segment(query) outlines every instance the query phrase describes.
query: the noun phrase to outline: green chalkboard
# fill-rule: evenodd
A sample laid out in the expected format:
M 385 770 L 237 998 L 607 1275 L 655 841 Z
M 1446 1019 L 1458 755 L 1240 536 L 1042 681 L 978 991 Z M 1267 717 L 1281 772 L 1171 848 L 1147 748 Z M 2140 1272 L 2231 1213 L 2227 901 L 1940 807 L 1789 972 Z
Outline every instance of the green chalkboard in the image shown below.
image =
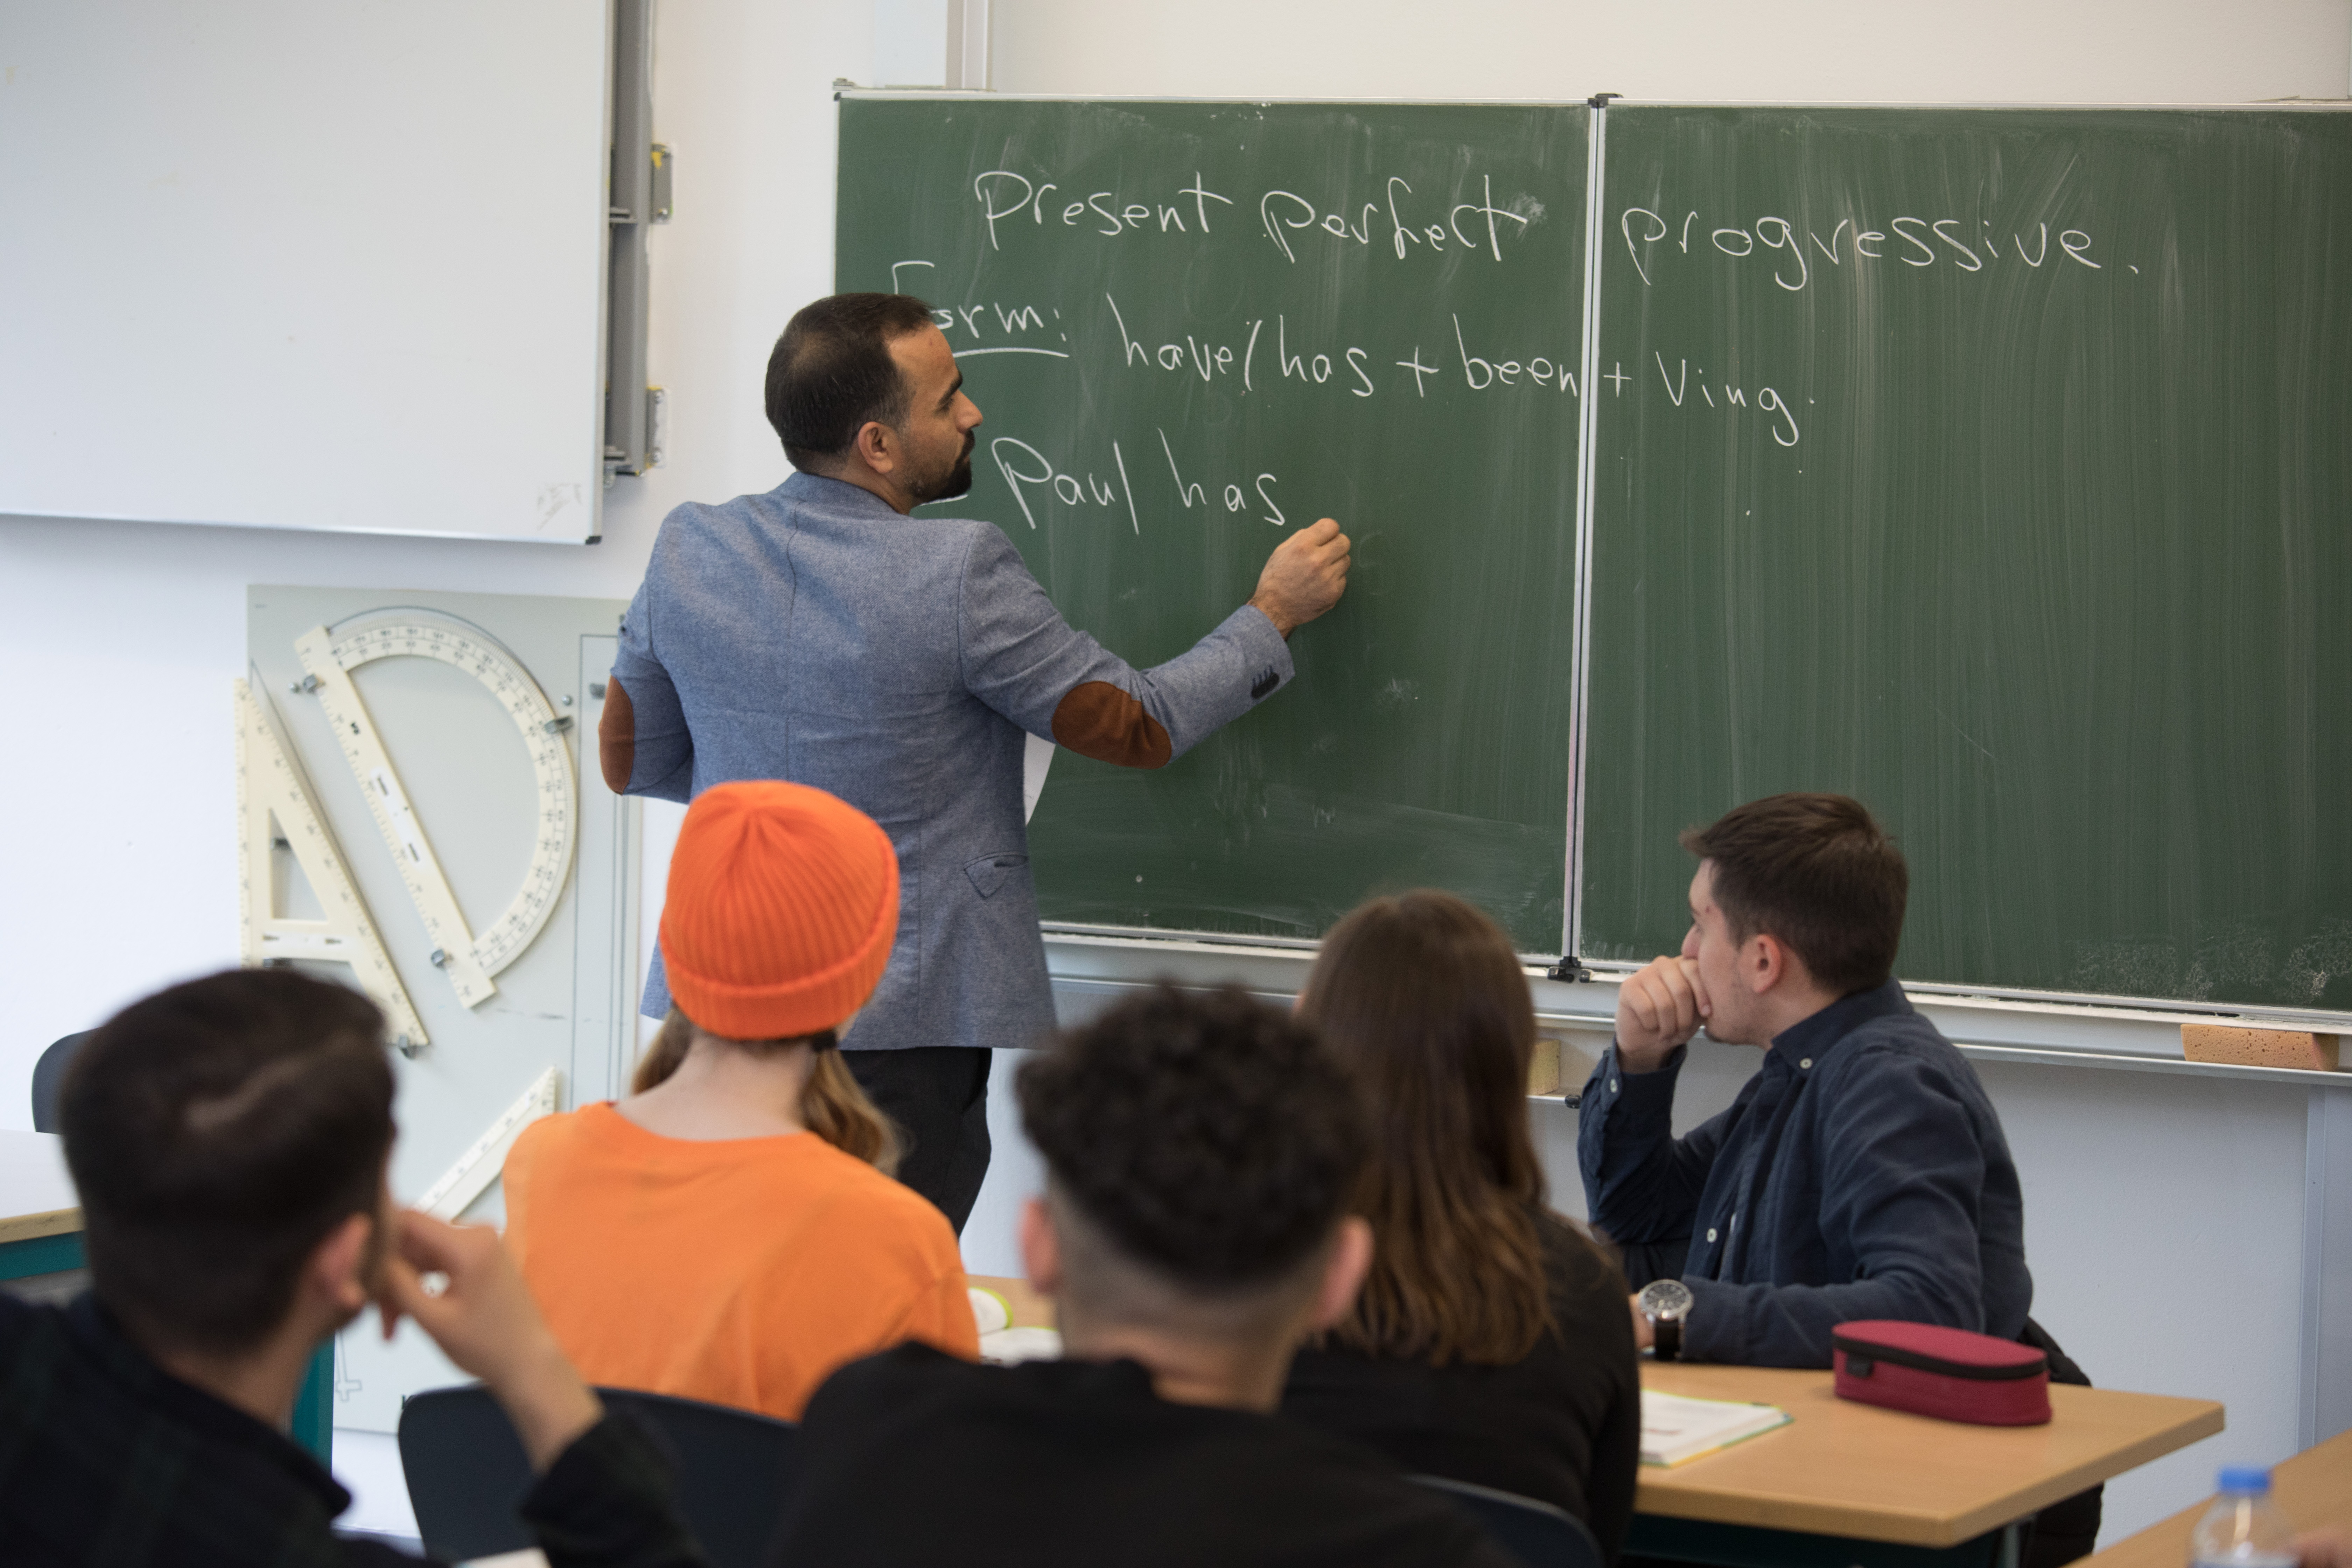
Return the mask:
M 1006 531 L 1066 618 L 1139 666 L 1176 656 L 1249 596 L 1265 556 L 1286 531 L 1336 515 L 1357 542 L 1349 593 L 1336 612 L 1295 637 L 1296 685 L 1159 773 L 1125 772 L 1064 752 L 1054 763 L 1029 835 L 1043 917 L 1048 921 L 1286 938 L 1315 937 L 1368 893 L 1423 884 L 1456 889 L 1498 916 L 1525 952 L 1559 952 L 1566 881 L 1574 556 L 1590 112 L 1582 108 L 1120 103 L 851 97 L 841 103 L 836 287 L 915 292 L 933 304 L 982 414 L 972 495 L 938 509 L 993 521 Z
M 1689 866 L 1674 834 L 1744 799 L 1792 787 L 1854 792 L 1902 836 L 1915 889 L 1899 973 L 1919 982 L 2335 1009 L 2352 1009 L 2352 116 L 2338 112 L 1715 110 L 1638 107 L 1605 114 L 1592 624 L 1580 939 L 1587 957 L 1643 958 L 1680 940 Z

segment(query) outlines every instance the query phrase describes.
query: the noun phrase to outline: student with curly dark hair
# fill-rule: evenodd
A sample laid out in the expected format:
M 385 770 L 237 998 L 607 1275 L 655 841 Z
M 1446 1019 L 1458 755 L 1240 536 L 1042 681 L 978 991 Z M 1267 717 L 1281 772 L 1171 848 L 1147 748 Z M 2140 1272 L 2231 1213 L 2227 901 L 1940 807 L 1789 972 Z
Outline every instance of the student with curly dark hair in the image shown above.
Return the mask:
M 1369 1108 L 1373 1148 L 1355 1205 L 1373 1228 L 1373 1262 L 1352 1309 L 1293 1363 L 1282 1413 L 1378 1447 L 1409 1471 L 1464 1480 L 1551 1502 L 1585 1521 L 1612 1561 L 1630 1525 L 1641 1431 L 1637 1362 L 1622 1274 L 1598 1245 L 1546 1206 L 1546 1181 L 1528 1128 L 1527 1082 L 1537 1027 L 1528 983 L 1507 937 L 1490 918 L 1453 894 L 1427 890 L 1373 900 L 1349 914 L 1325 939 L 1297 1009 L 1354 1076 Z
M 1115 1008 L 1023 1069 L 1018 1085 L 1025 1127 L 1047 1164 L 1047 1192 L 1026 1205 L 1021 1240 L 1032 1281 L 1057 1301 L 1067 1359 L 1008 1367 L 972 1366 L 915 1344 L 844 1368 L 810 1402 L 801 1447 L 806 1468 L 780 1534 L 778 1560 L 845 1567 L 951 1561 L 973 1568 L 1282 1564 L 1288 1568 L 1468 1564 L 1501 1568 L 1509 1561 L 1443 1497 L 1412 1485 L 1370 1450 L 1273 1415 L 1295 1345 L 1345 1315 L 1370 1258 L 1369 1227 L 1349 1212 L 1367 1151 L 1357 1094 L 1309 1029 L 1233 990 L 1202 998 L 1163 986 Z

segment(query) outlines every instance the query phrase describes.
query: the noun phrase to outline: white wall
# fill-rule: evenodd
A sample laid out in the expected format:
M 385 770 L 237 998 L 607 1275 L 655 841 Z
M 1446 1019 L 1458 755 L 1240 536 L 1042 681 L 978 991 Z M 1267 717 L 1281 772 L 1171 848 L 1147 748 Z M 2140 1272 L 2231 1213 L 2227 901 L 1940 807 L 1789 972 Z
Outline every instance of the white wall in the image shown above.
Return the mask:
M 2179 102 L 2345 96 L 2352 63 L 2352 8 L 2340 0 L 1983 0 L 1978 4 L 1870 4 L 1861 0 L 1193 0 L 1190 5 L 1109 5 L 1092 0 L 993 0 L 995 90 L 1052 94 L 1484 99 L 1581 98 L 1601 90 L 1656 100 Z
M 677 221 L 655 231 L 651 377 L 671 392 L 670 467 L 610 492 L 601 546 L 541 547 L 0 517 L 0 664 L 9 686 L 0 747 L 0 971 L 8 1007 L 0 1038 L 0 1127 L 29 1126 L 26 1086 L 38 1048 L 162 982 L 234 961 L 236 907 L 228 680 L 244 668 L 243 588 L 257 582 L 627 595 L 668 505 L 771 487 L 787 471 L 758 406 L 767 346 L 792 310 L 830 286 L 835 77 L 870 79 L 872 5 L 673 0 L 656 17 L 656 131 L 677 153 Z M 1474 0 L 1450 6 L 1212 0 L 1183 8 L 996 0 L 995 80 L 1000 90 L 1305 96 L 1570 97 L 1602 89 L 1656 98 L 2189 100 L 2341 95 L 2352 50 L 2352 8 L 2339 0 L 2275 0 L 2223 8 L 2181 0 L 1995 0 L 1971 8 L 1832 2 L 1615 5 Z M 2295 1364 L 2293 1312 L 2303 1148 L 2298 1095 L 2063 1069 L 1987 1069 L 2025 1173 L 2039 1313 L 2103 1383 L 2226 1398 L 2231 1434 L 2114 1488 L 2110 1535 L 2189 1500 L 2220 1446 L 2233 1458 L 2277 1458 L 2293 1448 Z M 995 1120 L 1003 1157 L 968 1238 L 976 1269 L 1011 1268 L 1009 1217 L 1034 1163 L 1020 1147 L 1007 1097 Z M 1562 1206 L 1578 1206 L 1567 1115 L 1546 1110 L 1538 1128 Z M 1738 1074 L 1727 1059 L 1705 1094 L 1725 1099 Z
M 40 1047 L 164 981 L 234 963 L 237 949 L 229 681 L 245 669 L 244 588 L 254 582 L 626 596 L 634 592 L 661 514 L 678 500 L 770 489 L 789 471 L 760 408 L 767 349 L 791 310 L 830 288 L 835 77 L 866 75 L 874 34 L 862 5 L 677 5 L 662 8 L 656 45 L 656 133 L 677 153 L 675 222 L 654 229 L 650 378 L 670 389 L 671 464 L 641 480 L 625 479 L 607 495 L 604 544 L 545 546 L 0 517 L 0 661 L 12 690 L 0 752 L 0 974 L 9 1004 L 0 1039 L 0 1127 L 29 1128 L 28 1077 Z M 142 461 L 133 439 L 119 460 Z

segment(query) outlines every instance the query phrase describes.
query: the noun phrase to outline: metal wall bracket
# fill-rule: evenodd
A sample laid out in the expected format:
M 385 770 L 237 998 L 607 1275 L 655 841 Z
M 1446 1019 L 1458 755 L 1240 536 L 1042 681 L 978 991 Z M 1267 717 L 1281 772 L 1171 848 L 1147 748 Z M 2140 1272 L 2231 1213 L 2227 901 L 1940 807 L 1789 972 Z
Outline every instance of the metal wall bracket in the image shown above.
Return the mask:
M 651 144 L 651 222 L 665 225 L 672 216 L 673 196 L 674 156 L 667 144 L 656 142 Z

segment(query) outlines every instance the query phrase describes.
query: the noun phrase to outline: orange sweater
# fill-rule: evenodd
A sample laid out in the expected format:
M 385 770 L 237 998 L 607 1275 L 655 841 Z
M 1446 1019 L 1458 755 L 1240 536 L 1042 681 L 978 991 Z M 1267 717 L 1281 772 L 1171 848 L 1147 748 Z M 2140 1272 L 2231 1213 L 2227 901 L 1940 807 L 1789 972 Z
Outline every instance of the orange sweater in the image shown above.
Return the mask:
M 919 1195 L 811 1133 L 719 1142 L 675 1141 L 637 1127 L 606 1101 L 538 1121 L 517 1141 L 503 1167 L 509 1246 L 562 1347 L 590 1383 L 692 1397 L 797 1421 L 811 1393 L 839 1364 L 911 1339 L 972 1359 L 978 1343 L 955 1238 L 943 1215 Z

